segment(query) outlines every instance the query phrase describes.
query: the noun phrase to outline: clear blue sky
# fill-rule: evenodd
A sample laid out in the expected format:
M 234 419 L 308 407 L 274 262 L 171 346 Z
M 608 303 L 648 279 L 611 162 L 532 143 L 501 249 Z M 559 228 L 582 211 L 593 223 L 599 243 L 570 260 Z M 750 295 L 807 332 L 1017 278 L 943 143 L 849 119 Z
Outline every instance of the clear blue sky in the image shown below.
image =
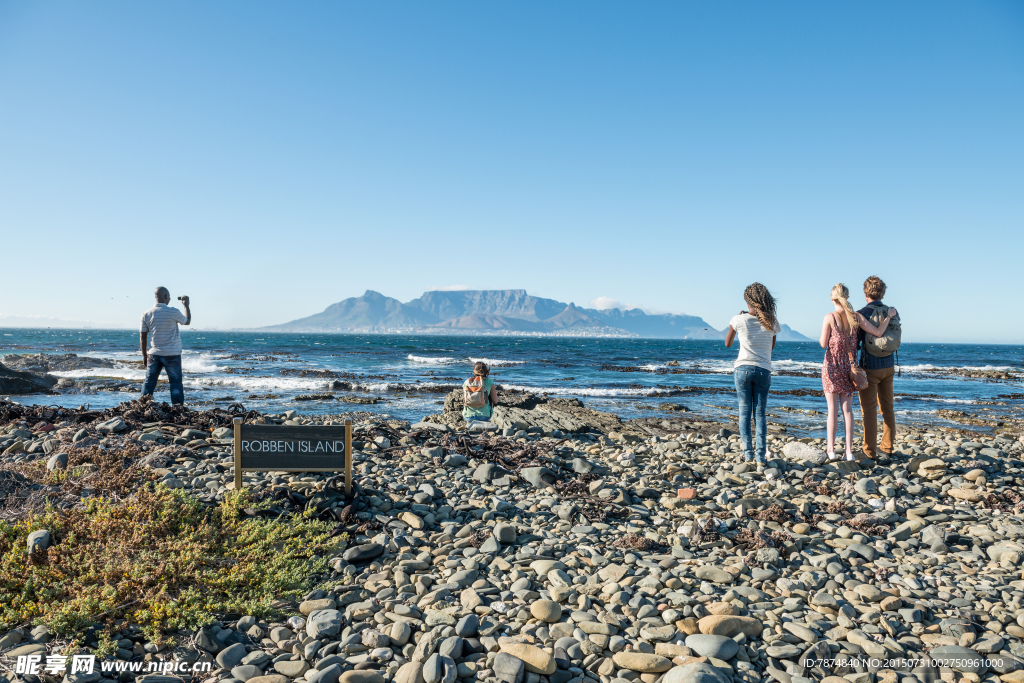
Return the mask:
M 720 329 L 741 308 L 744 285 L 761 280 L 778 296 L 782 321 L 816 337 L 833 283 L 844 280 L 857 296 L 866 275 L 881 274 L 904 318 L 905 340 L 1024 342 L 1024 316 L 1018 315 L 1024 223 L 1024 2 L 697 3 L 545 2 L 488 3 L 358 2 L 16 2 L 0 3 L 0 241 L 3 282 L 0 315 L 40 315 L 135 325 L 158 283 L 192 296 L 199 327 L 258 326 L 305 316 L 369 288 L 408 301 L 430 287 L 514 288 L 583 305 L 600 296 L 653 309 L 698 314 Z

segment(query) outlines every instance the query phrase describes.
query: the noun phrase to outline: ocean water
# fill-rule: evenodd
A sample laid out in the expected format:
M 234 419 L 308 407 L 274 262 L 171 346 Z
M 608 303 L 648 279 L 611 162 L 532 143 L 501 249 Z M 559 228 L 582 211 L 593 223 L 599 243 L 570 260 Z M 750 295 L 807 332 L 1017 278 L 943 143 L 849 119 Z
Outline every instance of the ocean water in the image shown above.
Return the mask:
M 683 404 L 694 414 L 725 418 L 737 414 L 731 364 L 738 349 L 726 349 L 721 341 L 633 339 L 302 334 L 188 331 L 183 331 L 186 402 L 199 408 L 240 402 L 248 409 L 276 412 L 293 408 L 305 413 L 373 412 L 415 421 L 440 410 L 445 394 L 469 376 L 475 360 L 488 362 L 499 385 L 554 395 L 579 398 L 590 407 L 629 417 L 671 416 L 659 407 L 666 402 Z M 1022 418 L 1024 382 L 1024 345 L 905 344 L 900 351 L 901 375 L 895 381 L 897 420 L 907 423 L 945 423 L 986 432 L 998 427 L 996 422 Z M 70 353 L 114 360 L 118 367 L 53 373 L 81 381 L 85 386 L 60 395 L 12 397 L 19 402 L 104 408 L 136 396 L 145 372 L 130 363 L 140 361 L 137 332 L 120 330 L 0 329 L 0 357 L 10 353 Z M 768 411 L 772 420 L 809 436 L 823 434 L 826 406 L 821 391 L 820 369 L 823 352 L 816 343 L 780 342 L 774 351 L 774 373 Z M 375 405 L 356 405 L 333 400 L 297 401 L 295 396 L 326 392 L 379 399 Z M 980 379 L 957 375 L 968 369 L 1013 373 L 1012 379 Z M 938 412 L 954 410 L 984 419 L 985 425 L 966 425 Z M 169 400 L 165 384 L 157 390 L 157 399 Z

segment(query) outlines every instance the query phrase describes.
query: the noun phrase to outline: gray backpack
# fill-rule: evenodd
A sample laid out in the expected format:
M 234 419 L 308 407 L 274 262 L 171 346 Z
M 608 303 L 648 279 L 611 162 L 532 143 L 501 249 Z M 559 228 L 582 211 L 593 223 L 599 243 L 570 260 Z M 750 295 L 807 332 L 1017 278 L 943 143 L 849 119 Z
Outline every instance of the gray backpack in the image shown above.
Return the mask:
M 877 357 L 888 357 L 899 349 L 901 342 L 901 326 L 898 318 L 892 318 L 889 323 L 884 335 L 879 337 L 865 331 L 863 345 L 868 354 Z M 879 327 L 887 314 L 889 306 L 876 301 L 872 306 L 872 312 L 868 318 L 873 325 Z

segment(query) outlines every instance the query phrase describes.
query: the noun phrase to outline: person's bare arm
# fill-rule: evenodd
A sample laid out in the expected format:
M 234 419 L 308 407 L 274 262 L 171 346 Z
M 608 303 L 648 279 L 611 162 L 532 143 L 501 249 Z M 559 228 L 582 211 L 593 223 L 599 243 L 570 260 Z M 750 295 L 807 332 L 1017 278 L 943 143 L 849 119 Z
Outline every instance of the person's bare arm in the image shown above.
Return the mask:
M 492 408 L 498 404 L 498 396 L 496 386 L 493 384 L 490 390 L 489 398 Z
M 772 350 L 774 350 L 776 344 L 777 336 L 775 335 L 773 335 L 772 344 Z
M 148 356 L 147 352 L 148 346 L 147 344 L 148 334 L 147 332 L 140 332 L 140 347 L 142 355 L 144 367 L 148 365 Z
M 824 349 L 828 347 L 831 332 L 830 319 L 831 315 L 826 315 L 823 321 L 822 329 L 819 341 L 820 346 Z
M 857 315 L 857 319 L 861 329 L 870 334 L 879 337 L 883 335 L 889 324 L 891 318 L 891 314 L 884 319 L 883 320 L 880 326 L 876 327 L 866 318 L 858 312 Z
M 736 331 L 731 324 L 728 329 L 727 334 L 725 340 L 725 345 L 727 348 L 731 347 L 736 335 Z
M 186 321 L 182 324 L 186 326 L 190 324 L 191 320 L 190 301 L 188 296 L 183 296 L 181 300 L 185 309 L 186 317 Z

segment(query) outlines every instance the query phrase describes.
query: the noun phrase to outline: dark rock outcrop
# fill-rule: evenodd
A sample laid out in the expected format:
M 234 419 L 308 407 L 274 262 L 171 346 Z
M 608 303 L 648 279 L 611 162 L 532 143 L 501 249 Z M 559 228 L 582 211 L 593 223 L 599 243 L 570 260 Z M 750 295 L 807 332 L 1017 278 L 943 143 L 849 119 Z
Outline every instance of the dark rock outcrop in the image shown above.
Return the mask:
M 625 423 L 615 415 L 586 408 L 582 402 L 574 398 L 553 398 L 525 392 L 502 390 L 499 386 L 497 403 L 492 420 L 499 428 L 527 429 L 538 428 L 545 432 L 582 433 L 590 432 L 607 434 L 612 432 L 644 434 L 642 430 Z M 464 429 L 466 425 L 462 417 L 463 403 L 462 389 L 455 389 L 446 396 L 443 413 L 424 417 L 424 422 L 444 424 L 456 429 Z
M 119 366 L 116 362 L 111 360 L 79 355 L 72 353 L 64 354 L 11 354 L 3 356 L 3 363 L 12 370 L 36 373 L 47 373 L 57 371 L 67 371 L 100 368 L 113 368 Z
M 54 394 L 53 387 L 58 383 L 58 378 L 44 373 L 30 372 L 21 372 L 8 368 L 4 363 L 0 362 L 0 395 L 31 394 L 37 393 Z

